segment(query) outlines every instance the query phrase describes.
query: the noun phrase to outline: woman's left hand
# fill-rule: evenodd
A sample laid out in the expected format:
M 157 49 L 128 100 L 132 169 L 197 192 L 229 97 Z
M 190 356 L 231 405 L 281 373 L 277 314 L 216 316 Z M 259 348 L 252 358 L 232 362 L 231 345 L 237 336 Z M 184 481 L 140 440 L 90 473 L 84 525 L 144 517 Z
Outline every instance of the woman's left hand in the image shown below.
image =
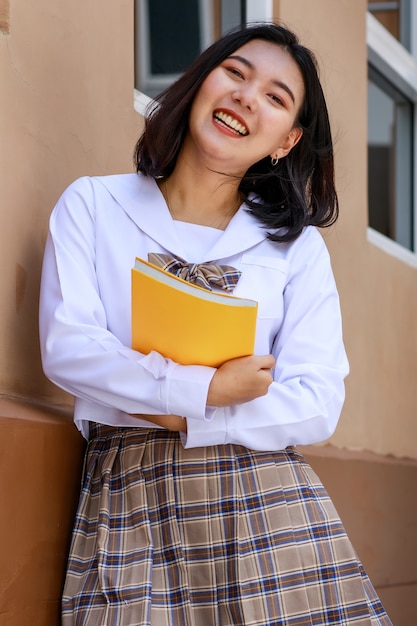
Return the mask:
M 137 414 L 132 414 L 133 417 L 140 419 L 142 419 L 157 425 L 172 431 L 181 432 L 187 432 L 187 424 L 186 420 L 180 416 L 174 415 L 159 415 Z

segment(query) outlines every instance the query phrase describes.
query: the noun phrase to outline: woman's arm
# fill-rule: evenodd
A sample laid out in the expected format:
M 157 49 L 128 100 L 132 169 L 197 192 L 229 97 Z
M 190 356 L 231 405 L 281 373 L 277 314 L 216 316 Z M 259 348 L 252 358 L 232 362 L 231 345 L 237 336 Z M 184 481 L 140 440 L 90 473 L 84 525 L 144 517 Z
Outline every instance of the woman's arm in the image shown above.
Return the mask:
M 239 358 L 226 362 L 217 369 L 210 383 L 207 400 L 207 404 L 211 406 L 224 407 L 245 403 L 268 393 L 269 387 L 273 381 L 273 377 L 271 371 L 275 364 L 275 358 L 271 355 L 264 356 L 251 356 Z
M 183 442 L 186 447 L 224 443 L 233 443 L 260 450 L 271 450 L 282 449 L 289 445 L 308 444 L 325 440 L 334 432 L 342 409 L 345 393 L 344 381 L 349 369 L 343 342 L 340 304 L 327 250 L 321 237 L 315 229 L 311 229 L 293 248 L 294 253 L 290 263 L 291 267 L 283 294 L 284 308 L 283 321 L 270 349 L 276 361 L 273 369 L 273 382 L 269 385 L 267 394 L 242 403 L 232 403 L 227 406 L 215 399 L 210 421 L 203 421 L 187 416 L 187 436 L 183 435 Z M 218 383 L 226 383 L 222 393 L 234 393 L 237 380 L 244 380 L 244 371 L 238 369 L 241 364 L 230 362 L 237 370 L 225 373 L 220 367 L 212 379 L 210 389 L 215 389 Z M 212 397 L 209 390 L 209 403 Z
M 207 399 L 208 404 L 214 406 L 226 406 L 248 402 L 253 399 L 267 394 L 269 386 L 273 381 L 271 369 L 274 365 L 276 359 L 271 355 L 261 357 L 253 356 L 240 358 L 229 361 L 218 368 L 211 381 Z M 182 417 L 174 415 L 148 415 L 141 414 L 133 416 L 174 431 L 187 432 L 187 421 Z
M 130 271 L 137 251 L 136 238 L 125 262 L 123 255 L 127 244 L 119 232 L 125 223 L 135 237 L 135 228 L 119 206 L 114 203 L 102 185 L 88 178 L 84 178 L 75 182 L 64 192 L 51 216 L 49 233 L 44 256 L 40 300 L 40 336 L 43 365 L 46 375 L 57 385 L 73 395 L 117 409 L 127 414 L 186 415 L 205 420 L 208 388 L 215 368 L 195 366 L 181 366 L 155 352 L 144 355 L 133 350 L 109 329 L 109 316 L 117 320 L 123 316 L 123 322 L 117 321 L 125 336 L 129 338 L 130 308 Z M 107 240 L 102 238 L 111 238 L 115 250 L 120 249 L 119 257 L 109 259 L 105 273 L 102 269 L 100 278 L 97 251 L 103 248 Z M 110 294 L 104 303 L 103 296 L 104 286 Z M 126 282 L 125 289 L 119 288 L 122 281 Z

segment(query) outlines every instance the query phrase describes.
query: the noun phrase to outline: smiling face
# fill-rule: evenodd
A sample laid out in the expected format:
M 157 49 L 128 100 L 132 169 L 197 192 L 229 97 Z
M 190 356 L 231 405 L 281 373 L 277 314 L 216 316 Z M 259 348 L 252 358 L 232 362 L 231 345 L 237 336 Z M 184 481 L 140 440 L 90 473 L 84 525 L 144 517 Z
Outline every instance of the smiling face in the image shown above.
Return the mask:
M 210 73 L 201 85 L 192 105 L 189 122 L 189 130 L 183 148 L 195 160 L 202 159 L 205 164 L 216 169 L 226 168 L 229 173 L 243 175 L 251 165 L 269 155 L 275 158 L 283 158 L 300 139 L 302 131 L 297 125 L 297 116 L 303 103 L 304 93 L 304 82 L 297 64 L 287 52 L 275 44 L 255 38 L 237 50 Z

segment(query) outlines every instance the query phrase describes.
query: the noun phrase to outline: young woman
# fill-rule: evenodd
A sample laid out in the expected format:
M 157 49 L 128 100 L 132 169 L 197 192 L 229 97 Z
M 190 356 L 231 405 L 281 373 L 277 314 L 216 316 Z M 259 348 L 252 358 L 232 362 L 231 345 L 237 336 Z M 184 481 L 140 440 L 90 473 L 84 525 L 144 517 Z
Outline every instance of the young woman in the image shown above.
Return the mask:
M 387 625 L 391 623 L 357 557 L 324 488 L 295 446 L 324 440 L 334 432 L 341 410 L 348 365 L 343 344 L 338 296 L 326 248 L 316 227 L 333 224 L 339 212 L 333 177 L 333 151 L 327 111 L 313 56 L 284 26 L 266 24 L 244 28 L 221 39 L 204 52 L 174 85 L 166 90 L 149 116 L 134 153 L 138 173 L 78 180 L 65 191 L 51 217 L 42 278 L 40 324 L 44 371 L 55 383 L 75 396 L 75 422 L 88 441 L 82 492 L 74 530 L 63 601 L 63 626 L 160 626 Z M 255 355 L 228 361 L 217 368 L 175 363 L 156 352 L 142 354 L 131 349 L 130 274 L 136 255 L 146 259 L 155 252 L 166 264 L 203 271 L 205 262 L 236 268 L 238 280 L 233 293 L 258 301 Z

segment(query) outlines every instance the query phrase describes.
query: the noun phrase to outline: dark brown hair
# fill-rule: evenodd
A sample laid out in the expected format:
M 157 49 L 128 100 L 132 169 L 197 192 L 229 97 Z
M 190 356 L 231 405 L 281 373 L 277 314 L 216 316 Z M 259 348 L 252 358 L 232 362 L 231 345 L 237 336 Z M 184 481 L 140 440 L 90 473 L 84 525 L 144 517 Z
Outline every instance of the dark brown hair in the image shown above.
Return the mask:
M 303 131 L 302 137 L 286 157 L 280 160 L 277 166 L 272 167 L 269 156 L 252 165 L 241 180 L 239 188 L 251 212 L 268 230 L 268 238 L 278 241 L 290 241 L 296 239 L 306 225 L 329 226 L 335 222 L 338 216 L 338 201 L 334 183 L 334 168 L 333 147 L 328 112 L 318 73 L 315 56 L 310 50 L 300 44 L 296 35 L 281 25 L 265 23 L 243 27 L 229 33 L 214 43 L 202 53 L 176 82 L 169 87 L 157 98 L 146 119 L 144 132 L 136 144 L 134 158 L 137 171 L 147 176 L 165 178 L 172 174 L 188 128 L 189 113 L 194 99 L 202 83 L 210 72 L 238 49 L 253 39 L 260 39 L 273 43 L 287 51 L 298 65 L 304 81 L 305 97 L 296 123 Z

